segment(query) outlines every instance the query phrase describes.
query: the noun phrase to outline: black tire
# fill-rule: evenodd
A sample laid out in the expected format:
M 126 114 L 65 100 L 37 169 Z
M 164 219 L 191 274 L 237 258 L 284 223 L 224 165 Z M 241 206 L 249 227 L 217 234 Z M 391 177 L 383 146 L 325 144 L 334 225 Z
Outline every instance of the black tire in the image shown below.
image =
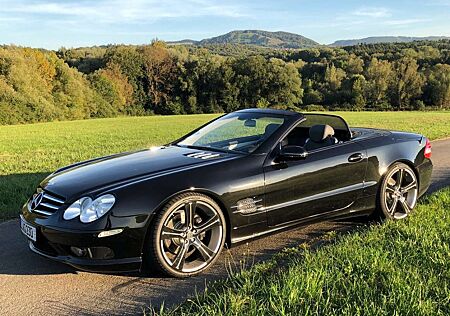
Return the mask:
M 157 213 L 149 228 L 148 238 L 144 252 L 144 257 L 147 261 L 147 266 L 150 271 L 156 270 L 170 276 L 182 278 L 199 274 L 211 266 L 217 259 L 224 245 L 226 236 L 226 221 L 221 209 L 217 203 L 206 195 L 198 193 L 183 193 L 170 200 L 161 211 Z
M 418 190 L 419 184 L 414 170 L 409 166 L 400 162 L 396 162 L 387 171 L 382 180 L 378 196 L 377 207 L 377 215 L 382 219 L 388 219 L 399 220 L 407 217 L 414 209 L 416 205 L 418 197 Z

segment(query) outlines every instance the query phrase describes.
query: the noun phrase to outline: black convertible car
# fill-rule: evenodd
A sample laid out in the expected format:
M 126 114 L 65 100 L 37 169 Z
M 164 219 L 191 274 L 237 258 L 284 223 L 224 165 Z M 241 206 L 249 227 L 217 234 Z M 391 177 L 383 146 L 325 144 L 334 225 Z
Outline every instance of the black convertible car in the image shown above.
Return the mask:
M 402 219 L 414 209 L 417 199 L 428 189 L 432 170 L 430 142 L 426 137 L 416 134 L 364 128 L 350 128 L 342 118 L 334 115 L 306 114 L 278 110 L 248 109 L 224 115 L 165 146 L 99 158 L 61 168 L 43 180 L 36 192 L 24 206 L 21 217 L 21 229 L 28 238 L 31 250 L 46 257 L 64 262 L 83 270 L 104 272 L 140 270 L 146 267 L 179 277 L 189 276 L 202 272 L 216 260 L 224 244 L 232 245 L 296 225 L 319 220 L 375 214 L 383 218 Z

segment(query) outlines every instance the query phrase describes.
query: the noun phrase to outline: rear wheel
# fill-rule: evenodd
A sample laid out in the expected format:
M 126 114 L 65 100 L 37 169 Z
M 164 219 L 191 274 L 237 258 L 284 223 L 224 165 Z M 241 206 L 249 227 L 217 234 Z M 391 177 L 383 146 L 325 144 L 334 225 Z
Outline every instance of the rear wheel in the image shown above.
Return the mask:
M 177 277 L 188 277 L 202 272 L 214 263 L 223 247 L 225 241 L 226 231 L 225 219 L 219 206 L 210 197 L 196 193 L 186 193 L 173 198 L 156 217 L 152 224 L 147 244 L 149 249 L 147 257 L 153 267 L 167 274 Z
M 415 174 L 411 167 L 403 163 L 394 163 L 384 177 L 381 187 L 380 186 L 379 203 L 382 217 L 392 219 L 402 219 L 408 216 L 412 211 L 415 208 L 418 197 L 418 182 Z

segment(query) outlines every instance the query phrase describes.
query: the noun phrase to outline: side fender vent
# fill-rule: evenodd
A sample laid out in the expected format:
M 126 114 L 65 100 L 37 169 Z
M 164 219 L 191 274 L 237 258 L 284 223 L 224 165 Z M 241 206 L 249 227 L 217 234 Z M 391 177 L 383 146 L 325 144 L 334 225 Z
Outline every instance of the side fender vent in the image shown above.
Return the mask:
M 257 213 L 255 212 L 263 211 L 262 204 L 261 206 L 262 199 L 256 199 L 256 197 L 254 198 L 247 198 L 237 201 L 237 203 L 235 206 L 231 206 L 232 209 L 236 209 L 232 212 L 234 213 L 238 213 L 243 215 L 247 215 Z

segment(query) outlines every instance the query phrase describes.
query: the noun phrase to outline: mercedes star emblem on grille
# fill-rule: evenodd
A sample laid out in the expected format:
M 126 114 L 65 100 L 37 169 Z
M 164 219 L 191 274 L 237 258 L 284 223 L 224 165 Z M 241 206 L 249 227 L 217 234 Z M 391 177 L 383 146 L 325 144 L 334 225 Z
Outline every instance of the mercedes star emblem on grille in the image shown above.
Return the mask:
M 35 210 L 39 205 L 42 201 L 44 193 L 43 192 L 39 192 L 41 193 L 36 194 L 33 198 L 30 206 L 31 210 Z

